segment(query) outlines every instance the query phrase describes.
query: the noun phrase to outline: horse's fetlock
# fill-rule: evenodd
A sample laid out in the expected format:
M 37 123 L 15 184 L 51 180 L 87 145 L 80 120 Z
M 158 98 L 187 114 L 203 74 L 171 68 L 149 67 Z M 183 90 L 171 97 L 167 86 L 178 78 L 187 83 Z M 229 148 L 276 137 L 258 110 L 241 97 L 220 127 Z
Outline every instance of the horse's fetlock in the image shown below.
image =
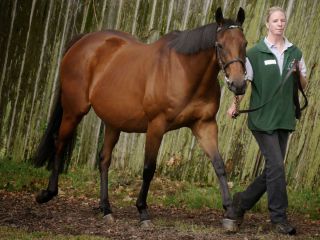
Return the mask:
M 142 222 L 143 221 L 150 220 L 150 216 L 147 210 L 148 209 L 141 209 L 143 210 L 139 211 L 140 215 L 140 221 Z
M 41 204 L 44 203 L 48 202 L 49 201 L 58 194 L 58 190 L 54 191 L 46 190 L 41 190 L 36 197 L 36 201 Z
M 149 207 L 147 205 L 146 203 L 136 202 L 136 206 L 140 214 Z
M 103 214 L 103 216 L 105 216 L 113 213 L 110 207 L 103 206 L 105 207 L 100 207 L 100 209 Z

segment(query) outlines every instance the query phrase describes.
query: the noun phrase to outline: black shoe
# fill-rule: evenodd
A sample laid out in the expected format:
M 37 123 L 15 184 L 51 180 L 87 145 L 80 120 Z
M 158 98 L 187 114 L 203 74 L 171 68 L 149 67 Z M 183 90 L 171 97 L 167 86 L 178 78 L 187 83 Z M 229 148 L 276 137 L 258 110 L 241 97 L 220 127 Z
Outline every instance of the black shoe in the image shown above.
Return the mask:
M 241 206 L 242 198 L 241 200 L 240 192 L 238 192 L 234 194 L 233 199 L 232 205 L 233 207 L 233 214 L 236 221 L 239 226 L 242 224 L 244 218 L 245 210 Z
M 278 233 L 289 235 L 295 235 L 296 233 L 296 229 L 287 222 L 285 221 L 286 222 L 274 223 L 272 224 L 274 229 L 274 231 L 276 231 Z

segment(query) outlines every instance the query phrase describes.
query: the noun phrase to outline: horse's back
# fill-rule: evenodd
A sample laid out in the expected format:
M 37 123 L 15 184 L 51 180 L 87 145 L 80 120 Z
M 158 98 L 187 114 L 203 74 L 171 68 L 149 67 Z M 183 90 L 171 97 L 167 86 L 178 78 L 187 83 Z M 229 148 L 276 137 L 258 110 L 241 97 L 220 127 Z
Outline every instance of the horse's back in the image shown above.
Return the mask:
M 82 37 L 73 43 L 73 45 L 69 47 L 65 54 L 63 58 L 63 65 L 68 65 L 64 62 L 70 63 L 71 61 L 88 63 L 88 61 L 92 61 L 96 59 L 93 58 L 101 57 L 102 54 L 106 54 L 109 55 L 113 52 L 125 45 L 140 45 L 142 44 L 129 34 L 123 32 L 115 31 L 102 31 L 98 32 L 95 32 L 83 35 Z M 102 56 L 106 58 L 106 55 Z M 95 60 L 101 60 L 100 58 Z

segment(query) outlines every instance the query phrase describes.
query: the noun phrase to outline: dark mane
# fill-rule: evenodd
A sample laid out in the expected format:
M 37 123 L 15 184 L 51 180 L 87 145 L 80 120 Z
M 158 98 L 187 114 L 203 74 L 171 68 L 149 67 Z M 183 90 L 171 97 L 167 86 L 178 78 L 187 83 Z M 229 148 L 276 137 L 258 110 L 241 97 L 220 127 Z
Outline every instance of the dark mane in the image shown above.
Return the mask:
M 175 31 L 168 34 L 168 44 L 169 48 L 175 49 L 178 53 L 187 54 L 193 54 L 206 49 L 214 48 L 214 45 L 216 37 L 217 27 L 218 27 L 217 23 L 211 23 L 191 30 L 179 31 Z M 225 27 L 236 24 L 233 20 L 225 19 L 223 25 Z

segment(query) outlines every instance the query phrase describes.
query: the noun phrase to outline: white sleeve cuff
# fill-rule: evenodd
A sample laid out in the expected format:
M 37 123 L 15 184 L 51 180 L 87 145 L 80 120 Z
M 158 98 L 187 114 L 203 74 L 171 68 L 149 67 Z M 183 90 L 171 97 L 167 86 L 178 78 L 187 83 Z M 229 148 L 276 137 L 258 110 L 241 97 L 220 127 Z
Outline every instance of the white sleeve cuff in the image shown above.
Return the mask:
M 247 71 L 245 78 L 246 79 L 250 81 L 254 80 L 253 79 L 253 69 L 251 64 L 248 58 L 246 56 L 246 64 L 245 62 L 246 69 L 246 73 Z
M 306 78 L 307 74 L 307 70 L 305 62 L 303 56 L 302 57 L 300 61 L 299 68 L 300 66 L 300 72 L 303 77 Z

